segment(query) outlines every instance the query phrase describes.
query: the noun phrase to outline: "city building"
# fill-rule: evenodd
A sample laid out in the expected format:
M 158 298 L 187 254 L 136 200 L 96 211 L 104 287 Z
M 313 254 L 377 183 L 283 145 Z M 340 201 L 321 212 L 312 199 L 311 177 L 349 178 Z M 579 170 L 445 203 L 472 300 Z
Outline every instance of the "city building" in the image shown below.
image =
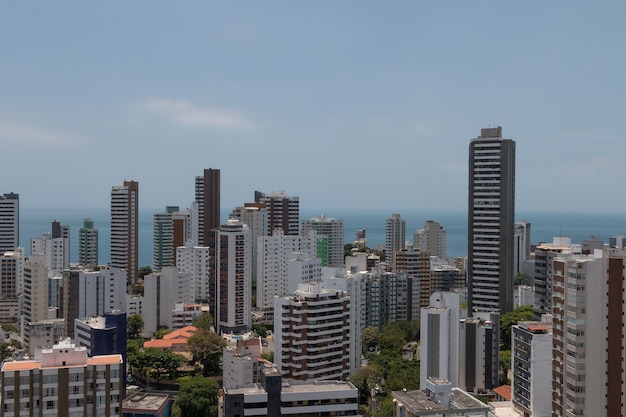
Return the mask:
M 118 268 L 110 267 L 103 267 L 96 270 L 84 269 L 78 271 L 78 298 L 69 300 L 69 302 L 78 304 L 78 316 L 73 318 L 83 318 L 99 316 L 104 316 L 107 312 L 116 311 L 125 311 L 127 305 L 126 276 L 126 272 Z M 67 324 L 73 328 L 73 321 Z
M 188 348 L 188 340 L 199 330 L 194 326 L 190 325 L 173 331 L 170 333 L 166 334 L 160 339 L 154 339 L 144 342 L 143 349 L 152 348 L 170 351 L 184 356 L 188 359 L 191 359 L 191 355 Z
M 387 262 L 391 264 L 394 268 L 394 256 L 395 252 L 405 249 L 406 237 L 406 221 L 401 218 L 400 214 L 392 214 L 392 216 L 386 220 L 385 233 L 385 254 Z
M 524 265 L 526 261 L 530 260 L 531 232 L 531 223 L 525 220 L 520 220 L 515 222 L 514 229 L 514 274 L 519 274 L 524 272 Z
M 162 327 L 172 328 L 173 324 L 173 313 L 177 303 L 190 304 L 194 303 L 194 295 L 192 289 L 192 282 L 191 275 L 181 271 L 175 267 L 165 267 L 162 271 L 144 276 L 144 300 L 142 303 L 142 315 L 144 322 L 143 337 L 153 337 L 157 330 Z
M 421 309 L 420 334 L 420 357 L 421 361 L 420 372 L 420 388 L 425 389 L 429 378 L 442 378 L 448 380 L 454 387 L 459 385 L 459 362 L 460 354 L 459 349 L 460 319 L 460 298 L 458 293 L 450 292 L 434 292 L 430 298 L 430 306 Z
M 259 382 L 259 372 L 261 367 L 265 365 L 266 361 L 261 358 L 261 352 L 262 346 L 260 337 L 244 337 L 236 340 L 234 346 L 226 346 L 223 350 L 222 362 L 223 374 L 223 388 L 234 388 Z
M 447 243 L 446 234 L 446 230 L 438 222 L 431 220 L 427 220 L 423 229 L 418 229 L 414 234 L 414 243 L 415 247 L 423 251 L 429 252 L 432 256 L 436 256 L 440 259 L 446 259 L 447 255 L 447 251 L 446 247 Z
M 110 253 L 111 259 L 110 264 L 112 267 L 122 269 L 126 271 L 128 284 L 136 284 L 138 279 L 139 215 L 138 211 L 139 203 L 139 186 L 137 181 L 124 181 L 124 186 L 112 186 L 111 199 L 111 246 Z
M 538 417 L 551 417 L 552 405 L 552 320 L 551 315 L 545 315 L 543 322 L 521 322 L 511 328 L 512 337 L 511 349 L 512 364 L 511 371 L 512 377 L 511 381 L 512 403 L 516 410 L 523 415 Z
M 626 268 L 626 254 L 620 249 L 595 250 L 590 255 L 562 255 L 553 260 L 553 293 L 552 392 L 552 416 L 615 416 L 626 415 L 626 403 L 623 399 L 626 391 L 626 380 L 624 373 L 626 358 L 623 351 L 626 341 L 625 301 L 626 283 L 624 272 Z
M 554 259 L 561 255 L 581 253 L 582 249 L 580 245 L 572 244 L 570 237 L 554 237 L 552 243 L 543 243 L 535 247 L 535 264 L 534 285 L 535 289 L 534 296 L 534 300 L 535 320 L 540 320 L 543 314 L 552 314 L 552 285 L 553 263 Z
M 350 298 L 342 292 L 325 289 L 320 285 L 301 284 L 293 296 L 275 297 L 274 314 L 274 361 L 282 376 L 292 379 L 309 380 L 348 380 L 350 376 L 350 324 Z
M 92 219 L 88 218 L 84 219 L 84 223 L 83 227 L 79 229 L 79 243 L 78 247 L 79 253 L 79 264 L 88 267 L 95 267 L 99 265 L 98 248 L 98 229 L 94 227 L 94 223 Z
M 416 319 L 419 315 L 419 307 L 428 307 L 430 300 L 430 296 L 434 291 L 431 284 L 431 265 L 430 263 L 431 257 L 429 252 L 411 247 L 394 252 L 394 259 L 395 271 L 400 272 L 406 272 L 411 288 L 407 293 L 411 297 L 407 301 L 408 305 L 413 307 L 410 311 L 413 313 L 408 320 Z
M 322 264 L 322 266 L 339 267 L 344 267 L 344 224 L 342 220 L 326 217 L 324 214 L 319 217 L 302 221 L 302 234 L 309 230 L 315 230 L 319 236 L 325 236 L 329 239 L 328 244 L 329 254 L 328 261 L 328 265 Z M 318 251 L 318 257 L 321 257 L 319 253 Z
M 300 229 L 299 200 L 299 196 L 287 196 L 284 191 L 275 191 L 269 194 L 266 194 L 259 191 L 255 191 L 254 196 L 255 203 L 264 203 L 268 212 L 268 229 L 266 235 L 271 235 L 275 229 L 282 229 L 285 235 L 291 236 L 299 234 Z
M 459 349 L 460 353 L 459 370 L 459 387 L 473 393 L 483 393 L 499 386 L 499 344 L 500 340 L 499 331 L 499 315 L 496 311 L 491 313 L 485 312 L 478 313 L 474 312 L 474 316 L 460 319 Z
M 46 263 L 44 255 L 36 254 L 29 257 L 24 264 L 24 278 L 23 297 L 22 322 L 24 327 L 22 330 L 23 340 L 26 347 L 30 347 L 30 323 L 37 322 L 48 319 L 48 285 L 49 269 Z
M 470 312 L 479 311 L 498 311 L 505 313 L 513 310 L 513 281 L 514 253 L 513 249 L 515 194 L 515 141 L 502 138 L 502 127 L 481 129 L 481 135 L 471 141 L 469 149 L 468 248 L 468 308 Z
M 200 303 L 208 303 L 210 299 L 210 290 L 209 286 L 211 269 L 210 258 L 210 248 L 205 246 L 196 246 L 193 241 L 189 240 L 185 245 L 176 248 L 176 263 L 179 270 L 189 275 L 192 283 L 193 302 Z
M 221 226 L 216 233 L 215 246 L 215 253 L 219 258 L 219 262 L 215 262 L 216 268 L 216 290 L 215 319 L 217 333 L 244 333 L 250 329 L 252 304 L 251 295 L 251 245 L 248 226 L 235 219 L 229 219 L 227 223 Z
M 122 403 L 123 417 L 170 417 L 171 403 L 169 394 L 165 393 L 157 393 L 153 392 L 149 393 L 141 391 L 143 392 L 137 392 L 126 398 Z
M 2 362 L 0 385 L 2 392 L 2 406 L 0 410 L 0 416 L 9 417 L 29 415 L 44 416 L 66 416 L 70 417 L 87 416 L 121 417 L 122 413 L 122 401 L 124 397 L 124 379 L 125 375 L 123 358 L 119 354 L 88 357 L 85 347 L 77 347 L 66 340 L 50 349 L 43 349 L 39 357 L 34 359 Z
M 432 417 L 449 416 L 486 417 L 491 416 L 489 405 L 482 402 L 460 388 L 455 387 L 448 381 L 444 379 L 431 378 L 426 381 L 425 388 L 420 390 L 406 391 L 392 391 L 394 408 L 393 415 L 399 417 Z
M 171 330 L 181 329 L 193 325 L 197 317 L 203 314 L 208 314 L 209 310 L 208 305 L 204 305 L 195 303 L 194 304 L 176 303 L 174 308 L 172 311 L 172 321 Z
M 224 387 L 223 393 L 219 398 L 218 417 L 225 417 L 251 415 L 274 417 L 331 416 L 359 416 L 358 403 L 358 389 L 348 381 L 296 381 L 283 379 L 275 368 L 264 367 L 260 370 L 260 382 L 242 387 L 230 388 Z
M 31 246 L 30 251 L 31 255 L 36 254 L 44 255 L 46 264 L 53 275 L 61 275 L 65 269 L 68 269 L 70 265 L 69 238 L 61 237 L 52 237 L 52 234 L 48 233 L 44 233 L 40 238 L 35 238 L 31 239 Z
M 198 220 L 198 240 L 196 243 L 201 246 L 210 246 L 211 239 L 210 232 L 220 227 L 220 169 L 205 168 L 202 176 L 197 176 L 195 180 L 195 200 L 197 204 Z
M 259 238 L 261 237 L 270 235 L 272 232 L 268 233 L 269 227 L 268 210 L 264 203 L 247 203 L 242 207 L 235 208 L 231 214 L 231 218 L 235 218 L 248 226 L 251 245 L 251 251 L 252 277 L 251 275 L 252 282 L 258 282 L 257 274 L 258 250 Z
M 292 294 L 298 288 L 298 284 L 312 281 L 321 282 L 321 260 L 316 257 L 317 243 L 318 238 L 317 233 L 313 230 L 304 231 L 302 235 L 287 236 L 281 229 L 276 229 L 271 236 L 263 236 L 258 238 L 257 249 L 257 264 L 253 266 L 257 269 L 257 306 L 269 319 L 273 317 L 272 313 L 274 305 L 274 296 L 281 296 Z M 300 258 L 300 265 L 306 264 L 308 268 L 295 268 Z
M 19 246 L 19 194 L 13 193 L 0 195 L 0 253 L 12 251 Z
M 62 318 L 57 318 L 55 319 L 47 319 L 35 322 L 31 322 L 29 325 L 29 351 L 30 355 L 35 355 L 37 351 L 46 348 L 51 348 L 66 336 L 65 327 L 65 320 Z
M 82 319 L 76 319 L 74 323 L 75 327 L 75 341 L 77 346 L 84 346 L 87 350 L 87 355 L 91 357 L 102 355 L 120 354 L 126 364 L 127 317 L 125 312 L 119 311 L 109 311 L 102 316 L 98 316 Z
M 160 213 L 153 214 L 153 267 L 155 271 L 160 271 L 163 267 L 170 266 L 175 266 L 174 226 L 174 221 L 173 219 L 174 213 L 179 211 L 179 206 L 166 206 L 165 211 Z
M 14 250 L 5 252 L 0 255 L 0 322 L 5 323 L 15 323 L 20 313 L 18 295 L 22 294 L 22 280 L 25 260 L 23 248 L 19 247 Z

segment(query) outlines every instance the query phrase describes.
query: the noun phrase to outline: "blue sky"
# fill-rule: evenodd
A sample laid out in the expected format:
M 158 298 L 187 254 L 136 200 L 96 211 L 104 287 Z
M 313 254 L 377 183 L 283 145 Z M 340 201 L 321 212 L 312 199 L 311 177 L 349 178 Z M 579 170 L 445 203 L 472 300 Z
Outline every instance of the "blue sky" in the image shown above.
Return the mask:
M 229 208 L 252 200 L 254 190 L 269 192 L 277 190 L 300 196 L 301 206 L 311 209 L 373 208 L 397 212 L 408 209 L 465 210 L 467 197 L 467 155 L 469 142 L 484 127 L 502 125 L 504 136 L 517 141 L 517 209 L 523 211 L 625 211 L 626 111 L 626 3 L 565 1 L 535 2 L 394 2 L 352 1 L 330 2 L 165 2 L 157 1 L 105 2 L 32 1 L 0 3 L 0 193 L 19 192 L 22 208 L 59 207 L 108 207 L 111 187 L 129 178 L 140 182 L 141 207 L 189 206 L 194 197 L 194 177 L 209 167 L 222 169 L 222 207 Z

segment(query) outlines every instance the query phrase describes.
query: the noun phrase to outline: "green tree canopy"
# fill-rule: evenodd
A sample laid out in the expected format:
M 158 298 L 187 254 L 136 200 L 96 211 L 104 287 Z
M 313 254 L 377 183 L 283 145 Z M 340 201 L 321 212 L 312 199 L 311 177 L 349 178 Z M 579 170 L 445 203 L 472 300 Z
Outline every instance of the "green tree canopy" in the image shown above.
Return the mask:
M 213 325 L 213 319 L 210 313 L 203 313 L 199 315 L 194 319 L 194 326 L 198 328 L 199 330 L 203 330 L 210 331 Z
M 501 350 L 511 350 L 511 330 L 512 326 L 520 322 L 527 321 L 532 321 L 534 318 L 534 310 L 533 306 L 523 306 L 504 314 L 500 318 L 500 340 Z
M 173 408 L 173 417 L 216 417 L 218 414 L 218 398 L 219 386 L 214 380 L 199 376 L 187 377 L 179 379 L 180 388 Z
M 127 326 L 128 338 L 133 339 L 138 338 L 142 331 L 144 326 L 144 321 L 141 315 L 137 314 L 133 314 L 127 318 Z
M 207 377 L 213 375 L 220 374 L 220 361 L 223 349 L 226 345 L 226 341 L 213 331 L 200 328 L 194 335 L 189 338 L 187 343 L 189 351 L 193 356 L 195 362 L 202 364 L 203 368 L 203 376 Z

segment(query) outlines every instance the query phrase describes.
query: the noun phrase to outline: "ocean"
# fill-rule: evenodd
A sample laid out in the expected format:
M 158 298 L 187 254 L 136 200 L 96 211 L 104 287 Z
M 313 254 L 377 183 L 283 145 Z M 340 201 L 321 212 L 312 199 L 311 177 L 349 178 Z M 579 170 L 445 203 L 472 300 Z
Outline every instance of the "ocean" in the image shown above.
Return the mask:
M 434 220 L 441 224 L 447 232 L 447 252 L 449 257 L 462 257 L 467 255 L 467 211 L 427 211 L 423 210 L 399 211 L 373 210 L 301 210 L 301 219 L 307 219 L 321 215 L 343 220 L 344 224 L 344 241 L 348 243 L 356 240 L 356 230 L 366 229 L 367 246 L 374 248 L 385 242 L 385 221 L 394 213 L 398 213 L 406 222 L 407 240 L 413 241 L 413 232 L 423 227 L 426 220 Z M 616 235 L 626 235 L 626 214 L 559 213 L 519 212 L 515 215 L 517 220 L 525 220 L 531 223 L 531 243 L 551 242 L 554 236 L 569 236 L 575 244 L 592 237 L 608 242 L 609 237 Z M 20 246 L 24 247 L 29 255 L 30 239 L 51 231 L 51 222 L 56 219 L 63 225 L 70 225 L 70 254 L 71 262 L 78 262 L 78 232 L 85 218 L 91 218 L 99 232 L 99 263 L 107 263 L 110 258 L 110 209 L 22 209 L 20 211 Z M 153 237 L 152 222 L 154 213 L 161 212 L 163 209 L 140 209 L 139 252 L 139 265 L 144 266 L 152 266 Z M 226 221 L 231 210 L 221 212 L 222 224 Z

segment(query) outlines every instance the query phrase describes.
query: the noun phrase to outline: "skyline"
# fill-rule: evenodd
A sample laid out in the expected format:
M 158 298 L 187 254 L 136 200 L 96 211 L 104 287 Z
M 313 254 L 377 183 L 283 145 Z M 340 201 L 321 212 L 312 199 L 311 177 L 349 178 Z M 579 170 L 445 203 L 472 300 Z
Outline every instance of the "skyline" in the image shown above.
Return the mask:
M 5 157 L 0 165 L 0 193 L 20 193 L 20 208 L 53 207 L 97 208 L 109 206 L 111 188 L 127 180 L 139 181 L 140 208 L 188 207 L 194 199 L 194 180 L 207 168 L 221 169 L 221 210 L 230 209 L 253 200 L 255 190 L 299 196 L 302 207 L 326 210 L 356 208 L 401 211 L 405 209 L 466 211 L 469 142 L 485 127 L 503 126 L 503 137 L 517 141 L 516 211 L 626 212 L 626 197 L 615 192 L 625 179 L 620 166 L 626 150 L 621 120 L 626 109 L 625 61 L 621 55 L 626 35 L 621 21 L 626 5 L 616 2 L 594 4 L 561 1 L 531 4 L 467 3 L 428 4 L 401 2 L 391 6 L 370 2 L 233 4 L 190 2 L 181 5 L 141 1 L 121 6 L 67 2 L 6 3 L 0 6 L 0 146 Z

